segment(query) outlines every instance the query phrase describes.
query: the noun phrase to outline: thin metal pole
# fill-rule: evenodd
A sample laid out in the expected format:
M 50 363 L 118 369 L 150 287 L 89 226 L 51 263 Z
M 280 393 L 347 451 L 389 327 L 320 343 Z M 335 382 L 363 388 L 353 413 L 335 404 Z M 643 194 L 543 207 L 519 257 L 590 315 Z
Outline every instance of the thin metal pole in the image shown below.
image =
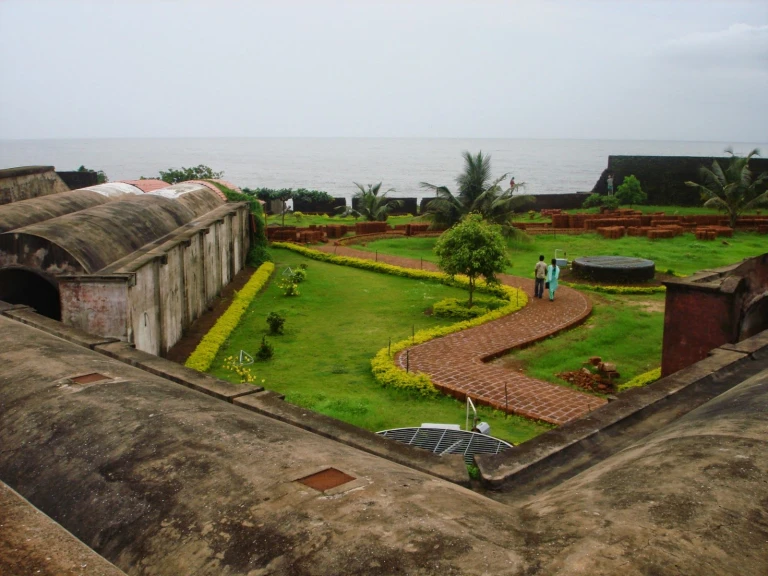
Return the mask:
M 415 325 L 412 325 L 412 344 L 415 343 Z
M 408 374 L 409 370 L 409 350 L 406 350 L 406 371 Z
M 420 269 L 423 269 L 423 257 L 421 257 L 420 260 Z
M 505 388 L 505 419 L 507 419 L 509 414 L 508 409 L 508 387 L 506 381 L 504 386 Z
M 388 352 L 388 356 L 391 357 L 391 337 L 389 337 Z
M 376 250 L 375 255 L 376 253 L 375 260 L 377 263 L 378 259 L 378 250 Z

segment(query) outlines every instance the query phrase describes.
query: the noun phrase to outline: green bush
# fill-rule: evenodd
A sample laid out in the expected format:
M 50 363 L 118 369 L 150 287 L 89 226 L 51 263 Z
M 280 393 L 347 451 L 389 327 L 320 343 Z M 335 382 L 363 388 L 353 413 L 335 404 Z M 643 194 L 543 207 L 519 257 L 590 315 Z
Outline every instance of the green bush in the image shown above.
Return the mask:
M 473 307 L 469 307 L 469 300 L 461 300 L 454 298 L 448 298 L 435 303 L 433 307 L 433 313 L 439 317 L 444 317 L 462 319 L 476 318 L 496 309 L 506 305 L 506 302 L 497 298 L 484 298 L 474 297 Z
M 232 303 L 217 321 L 213 327 L 204 337 L 186 361 L 185 366 L 205 373 L 210 367 L 220 348 L 238 324 L 249 305 L 261 288 L 265 285 L 274 269 L 274 264 L 268 262 L 263 264 L 251 277 L 241 291 L 235 293 Z
M 625 177 L 622 183 L 618 188 L 616 194 L 616 198 L 623 204 L 627 204 L 631 205 L 644 203 L 647 199 L 646 193 L 642 190 L 640 182 L 634 175 L 630 175 Z
M 306 278 L 307 273 L 306 273 L 305 269 L 299 268 L 294 270 L 291 277 L 294 283 L 299 283 L 303 282 Z
M 273 345 L 266 340 L 266 336 L 264 336 L 261 343 L 259 348 L 256 353 L 256 357 L 260 360 L 264 361 L 268 360 L 272 358 L 274 354 L 274 349 Z
M 266 321 L 269 326 L 270 334 L 282 334 L 286 318 L 278 313 L 274 312 L 270 312 L 267 317 Z

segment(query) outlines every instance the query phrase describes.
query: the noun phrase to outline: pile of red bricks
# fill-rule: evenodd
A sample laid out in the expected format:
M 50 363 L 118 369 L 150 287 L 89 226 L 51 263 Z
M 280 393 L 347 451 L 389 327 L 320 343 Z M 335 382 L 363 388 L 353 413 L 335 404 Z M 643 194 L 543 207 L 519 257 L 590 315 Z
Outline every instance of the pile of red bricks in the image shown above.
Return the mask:
M 715 240 L 717 237 L 717 231 L 707 228 L 697 228 L 694 233 L 697 240 Z
M 307 230 L 303 231 L 299 231 L 297 236 L 300 243 L 318 243 L 324 241 L 324 233 L 320 230 Z
M 759 225 L 758 228 L 758 233 L 763 234 L 768 234 L 768 224 L 764 225 Z
M 542 209 L 539 213 L 543 216 L 551 216 L 563 214 L 561 209 Z
M 596 229 L 597 233 L 608 239 L 618 239 L 623 237 L 626 229 L 622 226 L 609 226 L 607 227 L 601 227 Z
M 704 231 L 714 231 L 716 237 L 733 237 L 733 229 L 727 226 L 700 226 L 696 228 L 695 232 Z
M 355 234 L 360 235 L 367 234 L 384 233 L 390 230 L 389 225 L 385 222 L 359 222 L 355 224 Z
M 627 236 L 647 236 L 649 231 L 653 229 L 649 226 L 632 226 L 627 228 Z
M 326 225 L 326 233 L 328 238 L 342 238 L 348 232 L 350 228 L 346 225 Z
M 647 231 L 647 237 L 650 239 L 657 239 L 672 238 L 677 235 L 674 229 L 658 227 L 656 228 L 652 228 Z

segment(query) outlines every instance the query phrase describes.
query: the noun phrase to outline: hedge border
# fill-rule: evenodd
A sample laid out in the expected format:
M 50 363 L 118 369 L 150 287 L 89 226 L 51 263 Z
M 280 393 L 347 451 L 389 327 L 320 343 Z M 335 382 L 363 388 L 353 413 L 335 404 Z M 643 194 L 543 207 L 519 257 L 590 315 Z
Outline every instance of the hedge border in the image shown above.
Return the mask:
M 642 387 L 652 383 L 661 378 L 661 367 L 659 367 L 639 375 L 623 384 L 618 386 L 618 391 L 623 391 L 631 388 Z
M 574 289 L 590 291 L 611 294 L 626 294 L 633 295 L 666 293 L 666 286 L 639 287 L 610 285 L 606 286 L 600 285 L 594 285 L 566 282 L 560 282 L 564 285 Z
M 371 361 L 372 371 L 375 379 L 384 386 L 413 390 L 424 396 L 435 396 L 439 392 L 427 374 L 419 372 L 405 372 L 395 364 L 394 359 L 397 354 L 406 348 L 463 330 L 481 325 L 508 315 L 521 309 L 529 302 L 525 292 L 516 288 L 500 284 L 488 284 L 481 280 L 477 285 L 477 290 L 495 295 L 509 302 L 504 306 L 473 319 L 461 321 L 450 325 L 419 331 L 410 338 L 394 343 L 390 347 L 382 348 Z M 333 255 L 290 243 L 274 242 L 272 247 L 288 249 L 317 260 L 416 279 L 426 279 L 436 281 L 446 285 L 463 288 L 469 287 L 469 279 L 464 276 L 452 277 L 444 273 L 405 268 L 358 258 Z
M 262 287 L 266 284 L 275 268 L 273 262 L 266 262 L 257 269 L 240 291 L 235 293 L 233 300 L 231 304 L 201 341 L 185 362 L 185 366 L 204 373 L 209 370 L 220 348 L 237 326 L 248 307 Z

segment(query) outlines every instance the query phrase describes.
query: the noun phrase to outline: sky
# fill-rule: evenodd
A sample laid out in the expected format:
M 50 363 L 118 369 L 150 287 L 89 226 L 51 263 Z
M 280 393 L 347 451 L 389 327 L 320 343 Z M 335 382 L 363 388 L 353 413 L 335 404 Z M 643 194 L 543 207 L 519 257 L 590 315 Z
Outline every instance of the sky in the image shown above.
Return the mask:
M 0 0 L 0 139 L 164 137 L 399 137 L 612 139 L 762 142 L 768 134 L 768 0 L 708 2 L 704 0 L 500 1 L 413 0 L 409 2 L 323 1 L 76 1 Z

